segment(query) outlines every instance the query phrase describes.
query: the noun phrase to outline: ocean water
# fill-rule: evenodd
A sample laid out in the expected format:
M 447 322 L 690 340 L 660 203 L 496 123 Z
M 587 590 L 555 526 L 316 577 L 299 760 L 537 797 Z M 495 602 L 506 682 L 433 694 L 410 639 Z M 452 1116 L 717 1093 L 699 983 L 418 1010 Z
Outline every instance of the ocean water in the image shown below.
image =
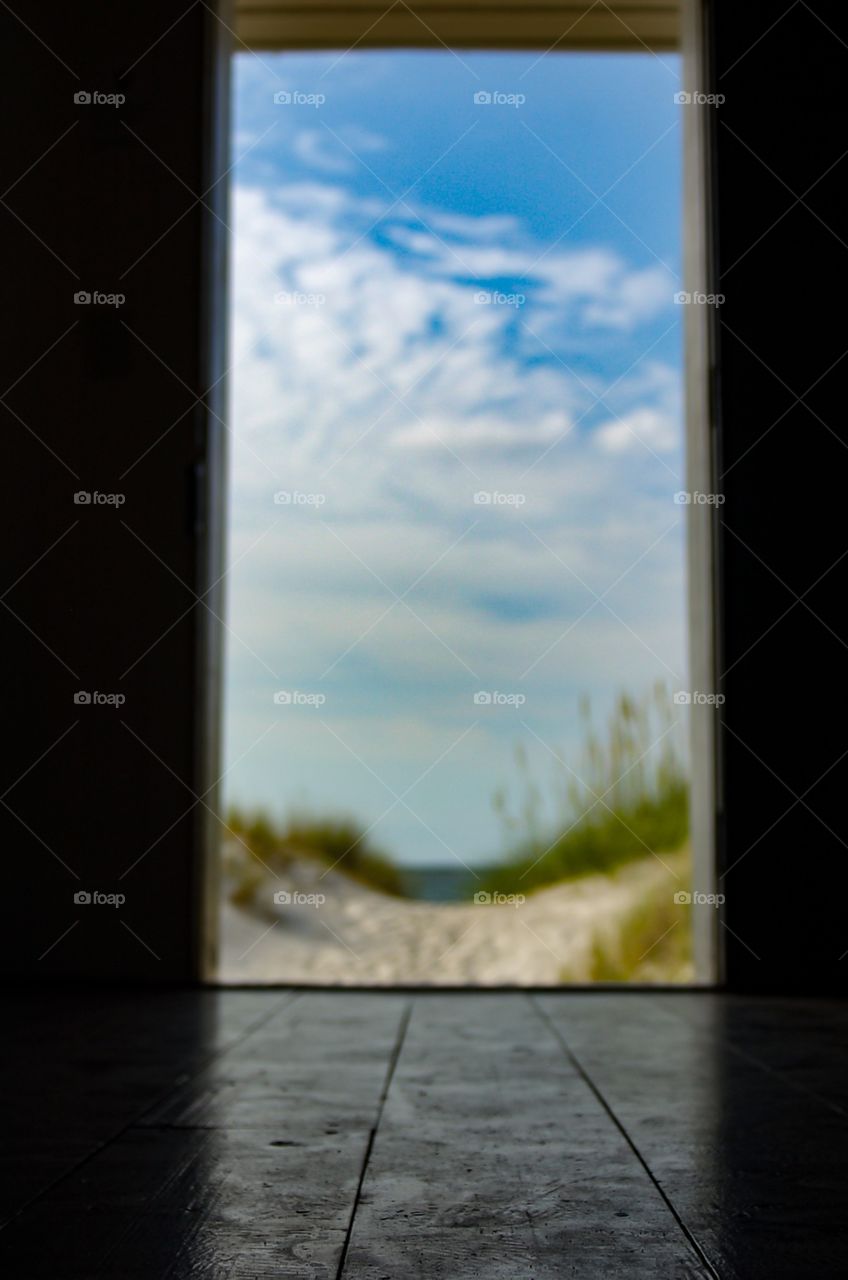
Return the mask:
M 454 902 L 470 900 L 478 883 L 474 876 L 461 866 L 438 866 L 430 867 L 401 868 L 406 892 L 410 898 L 422 901 L 435 902 Z M 478 869 L 478 874 L 484 871 L 488 869 Z

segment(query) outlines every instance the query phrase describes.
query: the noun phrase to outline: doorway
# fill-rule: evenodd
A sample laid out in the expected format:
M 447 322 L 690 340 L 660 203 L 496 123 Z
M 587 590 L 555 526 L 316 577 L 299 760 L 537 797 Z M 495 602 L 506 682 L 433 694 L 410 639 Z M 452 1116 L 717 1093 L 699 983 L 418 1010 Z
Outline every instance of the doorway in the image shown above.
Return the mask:
M 675 54 L 357 50 L 236 56 L 234 81 L 230 480 L 220 979 L 227 981 L 540 986 L 593 982 L 688 983 L 706 976 L 693 939 L 719 905 L 692 867 L 691 728 L 715 713 L 715 696 L 692 685 L 685 526 L 718 496 L 693 488 L 685 454 L 683 322 L 698 305 L 683 285 L 681 62 Z

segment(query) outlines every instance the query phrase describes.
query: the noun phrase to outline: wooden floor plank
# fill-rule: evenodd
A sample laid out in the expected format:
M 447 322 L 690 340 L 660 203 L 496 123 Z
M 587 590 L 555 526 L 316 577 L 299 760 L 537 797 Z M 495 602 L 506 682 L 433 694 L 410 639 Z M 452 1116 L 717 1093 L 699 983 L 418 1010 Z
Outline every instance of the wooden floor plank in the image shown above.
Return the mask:
M 334 1280 L 349 1225 L 363 1164 L 406 1002 L 400 997 L 347 994 L 304 995 L 175 1090 L 169 1100 L 34 1203 L 0 1234 L 0 1264 L 9 1275 L 94 1280 L 103 1277 L 236 1280 L 265 1276 L 296 1277 L 300 1280 Z
M 293 999 L 292 993 L 183 992 L 142 993 L 126 998 L 110 993 L 47 996 L 43 993 L 13 999 L 6 1010 L 10 1032 L 0 1069 L 0 1119 L 5 1137 L 0 1149 L 0 1223 L 109 1141 L 171 1089 L 178 1075 L 189 1075 Z
M 418 996 L 364 1181 L 343 1275 L 346 1280 L 385 1280 L 410 1275 L 436 1280 L 480 1277 L 489 1280 L 537 1280 L 602 1277 L 700 1277 L 708 1274 L 631 1149 L 525 996 Z
M 848 1274 L 848 1250 L 844 1229 L 846 1197 L 844 1169 L 848 1166 L 848 1128 L 842 1118 L 777 1073 L 734 1051 L 707 1021 L 699 1028 L 647 996 L 636 1000 L 626 994 L 540 995 L 537 1002 L 553 1020 L 576 1059 L 595 1084 L 641 1154 L 668 1199 L 723 1280 L 750 1280 L 751 1276 L 791 1280 L 804 1276 Z
M 0 1172 L 9 1200 L 24 1206 L 0 1233 L 0 1266 L 12 1276 L 69 1280 L 337 1280 L 340 1264 L 347 1280 L 517 1280 L 721 1276 L 723 1280 L 779 1280 L 848 1274 L 848 1250 L 843 1243 L 848 1152 L 844 1070 L 848 1015 L 836 1002 L 745 998 L 706 993 L 419 994 L 402 1040 L 408 998 L 398 993 L 203 992 L 47 994 L 8 1002 L 6 1053 L 0 1068 L 7 1122 Z
M 311 1134 L 318 1118 L 330 1129 L 370 1129 L 374 1119 L 374 1106 L 407 1000 L 400 996 L 326 992 L 302 996 L 234 1051 L 213 1061 L 201 1074 L 186 1083 L 144 1118 L 145 1126 L 259 1128 L 283 1140 L 301 1127 Z

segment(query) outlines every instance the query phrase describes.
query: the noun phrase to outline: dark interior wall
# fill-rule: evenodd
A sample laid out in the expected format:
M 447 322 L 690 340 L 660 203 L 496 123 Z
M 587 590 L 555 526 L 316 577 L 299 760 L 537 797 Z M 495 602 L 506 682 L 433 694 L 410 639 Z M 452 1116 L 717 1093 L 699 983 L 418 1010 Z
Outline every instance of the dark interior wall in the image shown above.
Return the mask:
M 723 581 L 720 667 L 726 699 L 722 739 L 724 939 L 729 983 L 737 988 L 845 989 L 848 964 L 848 916 L 845 909 L 846 865 L 846 591 L 848 571 L 845 489 L 848 459 L 844 409 L 848 371 L 843 304 L 848 286 L 848 244 L 843 194 L 848 179 L 844 98 L 848 61 L 848 14 L 839 3 L 712 0 L 713 89 L 726 98 L 713 112 L 716 252 L 715 289 L 727 299 L 718 311 L 717 337 L 720 446 L 717 487 L 726 497 L 718 528 Z
M 198 196 L 211 182 L 204 138 L 216 37 L 226 34 L 205 5 L 159 0 L 132 6 L 93 0 L 83 8 L 50 0 L 18 17 L 2 6 L 4 155 L 0 244 L 7 301 L 0 404 L 8 463 L 5 503 L 6 592 L 0 613 L 6 668 L 6 757 L 0 814 L 8 878 L 4 968 L 22 976 L 194 978 L 198 843 L 207 810 L 196 802 L 208 739 L 197 722 L 208 612 L 195 599 L 210 575 L 198 535 L 195 470 L 221 427 L 197 398 L 218 374 L 204 334 L 215 327 L 206 261 L 220 225 Z M 719 429 L 720 666 L 725 703 L 720 766 L 726 981 L 738 988 L 840 988 L 846 977 L 844 764 L 845 557 L 842 302 L 848 258 L 840 201 L 844 165 L 842 87 L 848 63 L 848 21 L 840 5 L 812 0 L 779 10 L 764 0 L 710 0 L 711 87 L 726 99 L 713 113 L 715 289 L 726 297 L 716 320 L 716 412 Z M 126 895 L 122 907 L 74 903 L 78 891 Z M 124 294 L 123 305 L 74 305 L 76 292 Z M 124 696 L 124 705 L 75 705 L 79 690 Z M 75 505 L 77 491 L 122 495 L 123 503 Z M 123 105 L 74 102 L 76 92 L 126 95 Z
M 1 374 L 7 473 L 3 630 L 7 748 L 1 814 L 4 856 L 14 886 L 4 911 L 4 967 L 18 974 L 182 979 L 193 976 L 196 905 L 193 858 L 198 821 L 198 656 L 206 610 L 193 597 L 204 576 L 195 524 L 193 470 L 206 451 L 207 416 L 198 396 L 211 379 L 203 325 L 209 318 L 209 275 L 202 266 L 213 215 L 196 199 L 210 183 L 203 139 L 204 99 L 217 24 L 204 5 L 162 0 L 130 5 L 94 0 L 83 6 L 56 1 L 13 13 L 2 7 L 4 159 L 0 221 L 7 308 Z M 77 891 L 125 894 L 124 905 L 76 904 Z M 74 703 L 79 691 L 122 696 L 124 705 Z M 125 296 L 122 304 L 74 302 L 76 293 Z M 79 491 L 119 497 L 118 501 L 75 504 Z M 125 97 L 122 103 L 74 100 L 94 92 Z

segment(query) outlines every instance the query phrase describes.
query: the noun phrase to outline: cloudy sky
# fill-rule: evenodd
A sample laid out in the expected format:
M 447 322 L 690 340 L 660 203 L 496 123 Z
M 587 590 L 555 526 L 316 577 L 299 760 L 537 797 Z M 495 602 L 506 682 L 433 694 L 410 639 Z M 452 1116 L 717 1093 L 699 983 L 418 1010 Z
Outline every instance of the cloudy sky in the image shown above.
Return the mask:
M 491 793 L 515 778 L 514 749 L 521 742 L 540 783 L 550 778 L 555 753 L 576 758 L 578 697 L 588 692 L 600 716 L 620 688 L 638 692 L 659 678 L 685 688 L 685 628 L 682 508 L 673 503 L 682 479 L 680 249 L 681 183 L 677 59 L 641 55 L 502 54 L 441 52 L 242 56 L 236 60 L 233 151 L 229 561 L 224 794 L 233 803 L 356 818 L 401 863 L 488 862 L 503 850 Z

